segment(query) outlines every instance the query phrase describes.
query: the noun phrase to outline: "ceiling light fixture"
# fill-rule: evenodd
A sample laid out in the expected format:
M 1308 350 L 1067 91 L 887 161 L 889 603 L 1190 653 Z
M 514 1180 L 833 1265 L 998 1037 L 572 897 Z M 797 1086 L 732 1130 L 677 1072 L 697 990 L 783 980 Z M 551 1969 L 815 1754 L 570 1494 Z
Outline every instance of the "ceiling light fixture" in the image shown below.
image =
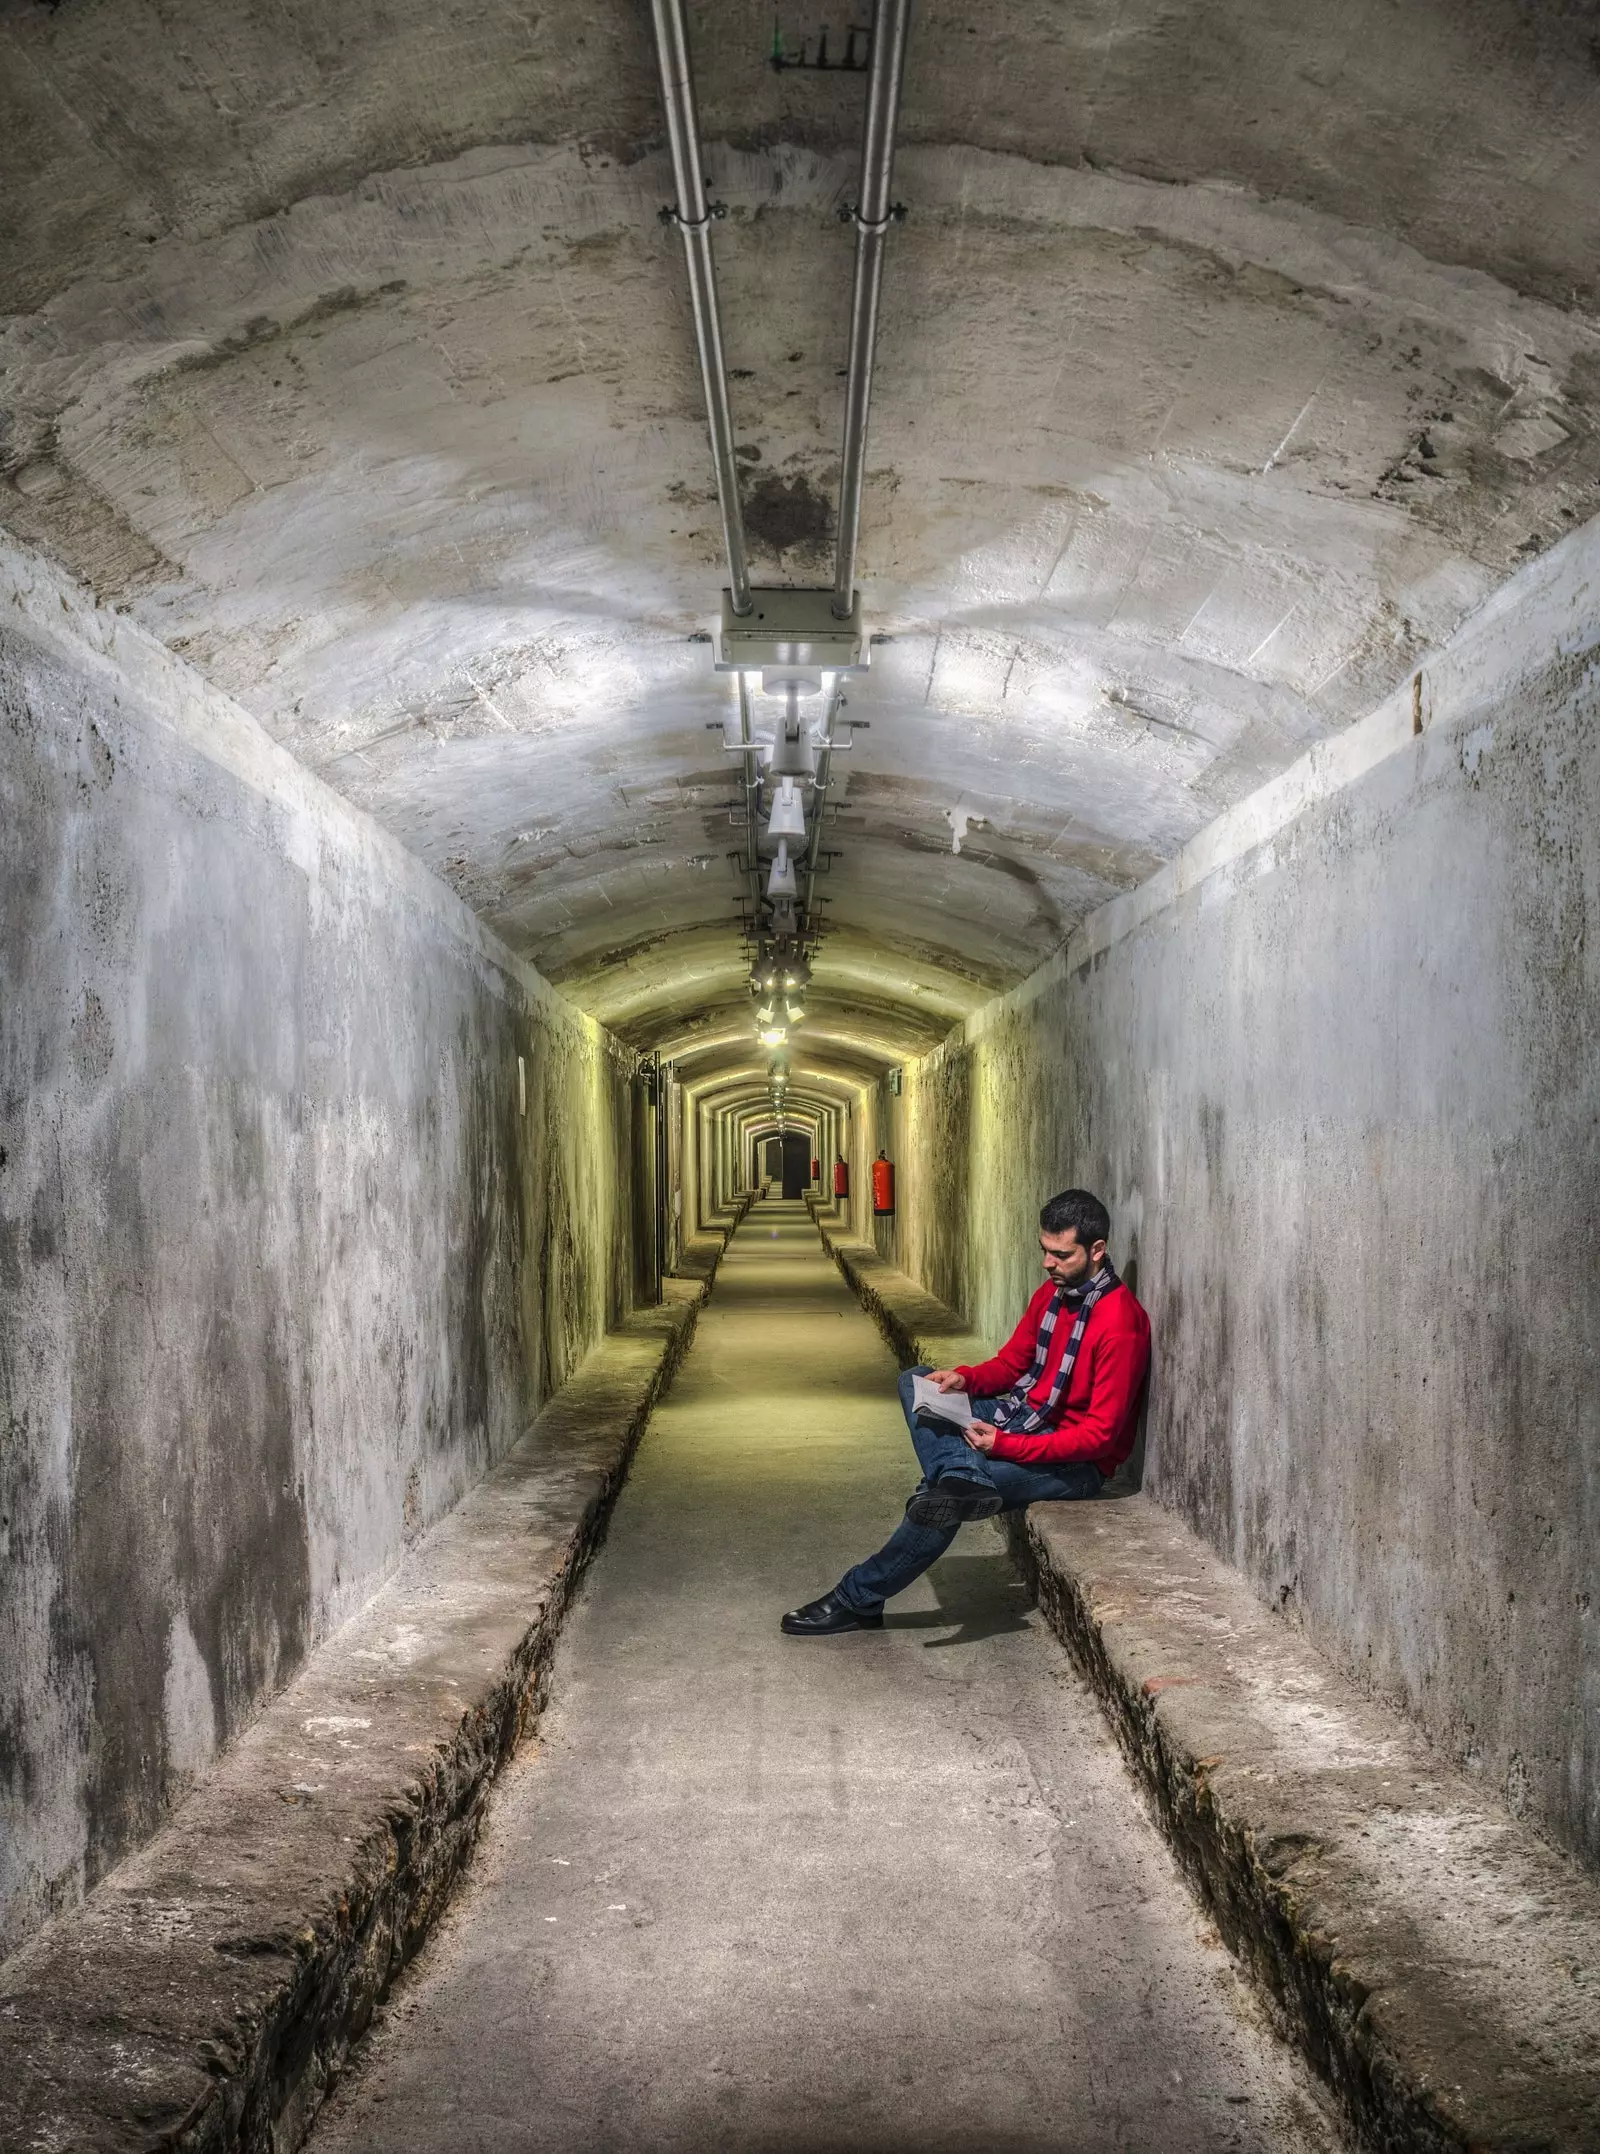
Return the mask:
M 798 896 L 797 883 L 793 864 L 790 859 L 786 840 L 780 838 L 777 855 L 768 879 L 767 896 L 774 901 L 786 899 L 792 903 Z
M 794 778 L 784 777 L 779 780 L 773 799 L 767 829 L 768 835 L 774 838 L 804 838 L 806 834 L 803 802 L 799 787 Z
M 787 1038 L 787 1027 L 774 1024 L 760 1029 L 759 1036 L 762 1044 L 768 1047 L 775 1047 L 783 1045 Z
M 773 778 L 814 780 L 816 769 L 816 746 L 809 722 L 802 716 L 799 698 L 821 683 L 818 676 L 804 683 L 791 678 L 783 684 L 785 706 L 783 715 L 777 722 L 772 742 L 766 752 L 767 769 Z
M 810 783 L 815 777 L 815 746 L 808 730 L 801 723 L 786 721 L 780 723 L 775 737 L 766 754 L 766 762 L 769 775 L 774 778 L 802 779 Z

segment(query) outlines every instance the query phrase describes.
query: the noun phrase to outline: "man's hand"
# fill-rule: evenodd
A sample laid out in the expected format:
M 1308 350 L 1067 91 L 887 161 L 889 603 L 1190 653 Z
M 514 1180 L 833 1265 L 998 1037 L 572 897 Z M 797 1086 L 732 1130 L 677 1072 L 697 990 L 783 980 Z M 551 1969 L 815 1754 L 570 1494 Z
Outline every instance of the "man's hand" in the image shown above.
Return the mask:
M 966 1379 L 959 1371 L 951 1369 L 939 1370 L 928 1371 L 928 1380 L 945 1393 L 966 1391 Z
M 976 1450 L 986 1454 L 992 1452 L 998 1433 L 996 1426 L 987 1422 L 972 1420 L 963 1431 L 969 1445 Z

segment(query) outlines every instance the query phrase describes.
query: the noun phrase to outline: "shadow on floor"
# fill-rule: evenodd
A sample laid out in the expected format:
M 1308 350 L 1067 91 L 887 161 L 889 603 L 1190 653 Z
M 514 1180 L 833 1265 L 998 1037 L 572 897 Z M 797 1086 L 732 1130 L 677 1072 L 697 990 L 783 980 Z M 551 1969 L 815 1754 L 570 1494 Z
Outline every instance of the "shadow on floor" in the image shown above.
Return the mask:
M 927 1640 L 929 1649 L 973 1644 L 994 1637 L 1029 1631 L 1030 1594 L 1007 1552 L 997 1548 L 992 1554 L 946 1556 L 927 1574 L 940 1606 L 935 1610 L 886 1611 L 886 1628 L 955 1630 L 953 1635 Z
M 742 2128 L 729 2137 L 721 2119 L 710 2119 L 706 2126 L 707 2136 L 696 2142 L 701 2154 L 936 2154 L 1010 2154 L 1059 2154 L 1063 2147 L 1082 2148 L 1081 2140 L 1063 2140 L 1059 2126 L 1042 2123 L 1038 2127 L 1008 2130 L 955 2124 L 932 2140 L 924 2129 L 908 2128 L 904 2134 L 855 2136 L 847 2122 L 833 2129 L 799 2121 L 791 2130 L 779 2125 Z M 1125 2141 L 1106 2142 L 1108 2153 L 1111 2145 L 1124 2146 Z

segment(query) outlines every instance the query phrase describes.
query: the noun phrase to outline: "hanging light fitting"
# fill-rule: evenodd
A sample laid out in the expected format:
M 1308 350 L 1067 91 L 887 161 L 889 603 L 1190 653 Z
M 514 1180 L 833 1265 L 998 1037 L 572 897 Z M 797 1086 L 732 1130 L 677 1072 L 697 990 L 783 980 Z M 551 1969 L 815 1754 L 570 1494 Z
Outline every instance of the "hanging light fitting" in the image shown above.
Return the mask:
M 768 880 L 767 897 L 775 901 L 788 899 L 792 905 L 798 894 L 794 866 L 789 857 L 786 839 L 780 839 L 777 854 Z
M 785 776 L 778 781 L 767 827 L 768 835 L 774 838 L 789 837 L 803 839 L 806 835 L 806 828 L 803 803 L 799 787 L 795 779 Z

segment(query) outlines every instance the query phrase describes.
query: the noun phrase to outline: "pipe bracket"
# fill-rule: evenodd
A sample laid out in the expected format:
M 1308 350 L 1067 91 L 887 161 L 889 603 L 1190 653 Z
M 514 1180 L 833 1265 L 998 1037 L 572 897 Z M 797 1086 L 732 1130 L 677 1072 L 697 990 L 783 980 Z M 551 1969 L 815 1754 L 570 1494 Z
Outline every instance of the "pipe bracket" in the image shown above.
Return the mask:
M 909 214 L 907 204 L 894 203 L 882 220 L 872 221 L 862 218 L 857 204 L 846 202 L 839 205 L 838 216 L 840 222 L 854 224 L 858 232 L 870 235 L 880 235 L 887 232 L 891 225 L 905 222 Z
M 662 205 L 658 211 L 658 221 L 663 225 L 674 225 L 686 232 L 704 231 L 714 221 L 725 220 L 729 213 L 726 202 L 708 202 L 705 216 L 698 219 L 685 218 L 675 205 Z

